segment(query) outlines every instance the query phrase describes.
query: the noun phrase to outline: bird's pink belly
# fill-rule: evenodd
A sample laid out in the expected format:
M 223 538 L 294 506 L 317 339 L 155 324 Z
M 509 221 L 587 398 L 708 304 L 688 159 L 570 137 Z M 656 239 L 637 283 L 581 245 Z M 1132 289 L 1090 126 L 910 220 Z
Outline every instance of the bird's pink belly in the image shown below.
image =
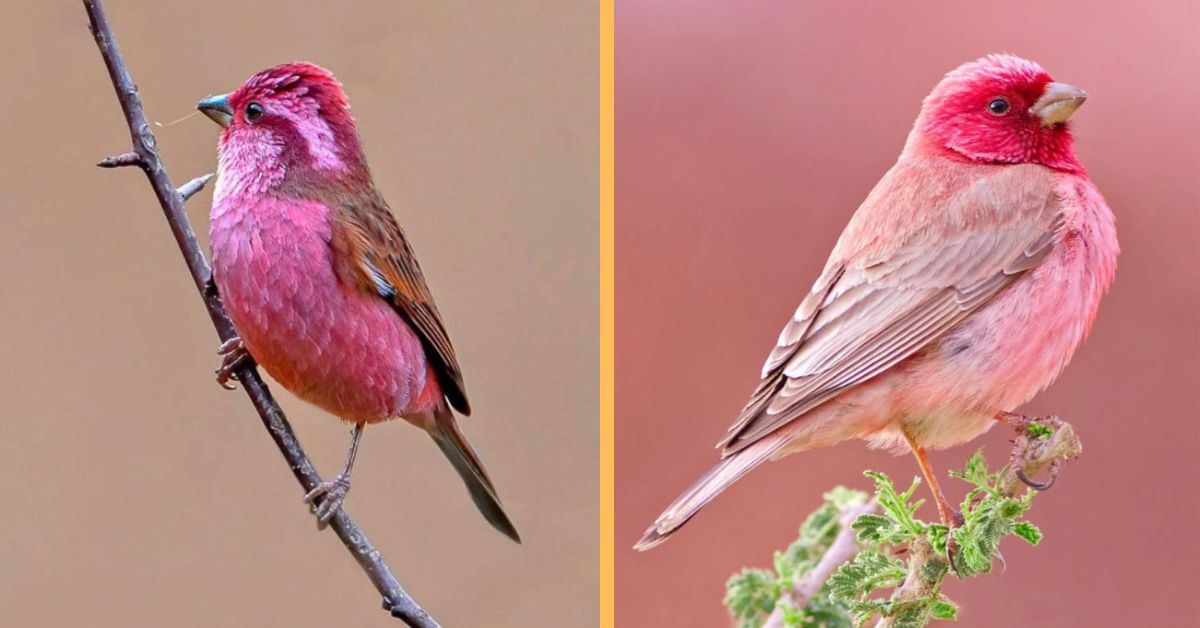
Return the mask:
M 960 329 L 947 336 L 935 349 L 946 358 L 940 369 L 944 376 L 957 369 L 963 372 L 957 379 L 967 394 L 981 406 L 1001 410 L 1011 410 L 1027 401 L 1055 380 L 1088 333 L 1103 291 L 1076 241 L 1065 242 L 1044 264 L 1007 290 Z M 964 350 L 960 349 L 960 342 L 975 343 Z M 976 384 L 967 385 L 972 377 Z
M 375 422 L 419 411 L 428 404 L 437 385 L 428 368 L 420 340 L 397 313 L 384 300 L 343 287 L 333 272 L 328 244 L 319 232 L 300 233 L 293 227 L 281 235 L 288 221 L 225 231 L 214 221 L 213 260 L 217 286 L 228 311 L 251 356 L 279 383 L 299 397 L 351 422 Z
M 1099 294 L 1093 287 L 1087 268 L 1066 246 L 963 323 L 905 363 L 889 378 L 894 387 L 895 417 L 928 448 L 947 447 L 969 440 L 990 427 L 999 412 L 1015 410 L 1053 382 L 1081 343 L 1098 304 Z

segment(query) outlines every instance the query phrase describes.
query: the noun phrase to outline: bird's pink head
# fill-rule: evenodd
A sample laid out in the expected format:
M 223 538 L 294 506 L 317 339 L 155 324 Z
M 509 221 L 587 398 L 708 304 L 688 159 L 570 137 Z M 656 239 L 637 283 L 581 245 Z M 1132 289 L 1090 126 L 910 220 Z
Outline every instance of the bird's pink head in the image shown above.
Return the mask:
M 922 148 L 944 151 L 972 161 L 987 163 L 1036 163 L 1065 171 L 1082 172 L 1083 168 L 1074 154 L 1072 137 L 1067 120 L 1088 96 L 1083 90 L 1054 81 L 1038 64 L 1012 55 L 994 54 L 961 66 L 947 74 L 925 100 L 914 130 Z
M 220 137 L 219 152 L 222 178 L 231 179 L 225 183 L 241 183 L 253 192 L 264 192 L 288 181 L 320 181 L 365 171 L 365 162 L 354 119 L 342 86 L 328 70 L 307 62 L 293 62 L 267 69 L 252 76 L 233 92 L 208 98 L 200 102 L 196 107 L 225 128 Z

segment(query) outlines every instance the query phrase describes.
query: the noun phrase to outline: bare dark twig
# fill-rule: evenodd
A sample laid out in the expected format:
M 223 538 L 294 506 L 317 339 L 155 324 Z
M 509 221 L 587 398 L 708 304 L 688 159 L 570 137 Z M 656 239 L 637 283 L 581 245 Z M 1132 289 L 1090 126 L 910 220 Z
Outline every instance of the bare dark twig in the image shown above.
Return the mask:
M 124 153 L 124 154 L 107 157 L 98 162 L 97 166 L 104 168 L 113 168 L 143 165 L 141 156 L 135 152 Z
M 122 58 L 101 0 L 82 0 L 90 20 L 89 26 L 103 58 L 131 133 L 133 151 L 104 159 L 97 165 L 108 168 L 139 166 L 144 170 L 162 208 L 198 291 L 222 342 L 234 337 L 236 333 L 216 292 L 209 289 L 211 270 L 198 244 L 184 209 L 184 201 L 202 188 L 211 176 L 200 177 L 177 189 L 171 182 L 156 147 L 155 138 L 146 120 L 136 86 Z M 383 597 L 383 608 L 410 626 L 421 628 L 438 627 L 437 622 L 409 596 L 391 572 L 383 557 L 342 508 L 330 522 L 330 526 Z M 253 364 L 245 364 L 236 371 L 238 379 L 278 448 L 306 493 L 323 481 L 305 454 L 284 414 L 275 401 Z

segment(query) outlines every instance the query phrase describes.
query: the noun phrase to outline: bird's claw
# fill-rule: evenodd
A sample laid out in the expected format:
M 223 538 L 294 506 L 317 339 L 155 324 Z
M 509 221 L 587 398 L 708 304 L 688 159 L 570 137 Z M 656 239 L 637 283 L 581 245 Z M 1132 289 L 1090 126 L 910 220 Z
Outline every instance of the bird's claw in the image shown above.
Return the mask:
M 317 517 L 319 529 L 324 529 L 332 518 L 336 515 L 345 499 L 350 487 L 350 480 L 348 475 L 340 474 L 333 479 L 321 483 L 304 496 L 304 502 L 310 505 L 310 509 Z
M 235 336 L 224 342 L 220 346 L 217 353 L 222 359 L 220 366 L 215 372 L 216 381 L 223 388 L 227 390 L 233 390 L 237 387 L 229 382 L 239 380 L 235 372 L 252 359 L 240 337 Z
M 1007 424 L 1014 428 L 1017 434 L 1011 455 L 1011 463 L 1014 469 L 1014 473 L 1018 480 L 1036 491 L 1046 491 L 1053 487 L 1063 465 L 1063 459 L 1056 459 L 1051 462 L 1048 479 L 1044 482 L 1039 482 L 1029 477 L 1022 467 L 1022 463 L 1026 460 L 1030 450 L 1041 446 L 1046 436 L 1044 431 L 1041 437 L 1030 434 L 1030 428 L 1036 425 L 1041 429 L 1048 429 L 1051 435 L 1063 425 L 1063 421 L 1055 415 L 1041 418 L 1032 418 L 1006 412 L 1002 420 Z
M 1062 459 L 1055 459 L 1051 464 L 1048 480 L 1044 482 L 1039 482 L 1032 479 L 1027 476 L 1022 469 L 1016 469 L 1015 474 L 1020 481 L 1036 491 L 1046 491 L 1053 487 L 1061 469 L 1062 465 Z

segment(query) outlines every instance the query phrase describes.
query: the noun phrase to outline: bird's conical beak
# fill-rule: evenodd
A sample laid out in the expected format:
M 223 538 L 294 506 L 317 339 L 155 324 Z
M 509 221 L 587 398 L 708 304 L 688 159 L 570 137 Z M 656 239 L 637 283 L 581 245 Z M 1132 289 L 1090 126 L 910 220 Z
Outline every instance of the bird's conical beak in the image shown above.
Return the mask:
M 1052 82 L 1047 84 L 1042 96 L 1034 103 L 1028 112 L 1041 118 L 1043 127 L 1066 122 L 1076 110 L 1083 104 L 1087 97 L 1087 93 L 1082 89 L 1063 83 Z
M 196 108 L 223 128 L 227 128 L 231 124 L 233 117 L 233 113 L 228 101 L 229 94 L 221 94 L 204 99 L 197 103 Z

